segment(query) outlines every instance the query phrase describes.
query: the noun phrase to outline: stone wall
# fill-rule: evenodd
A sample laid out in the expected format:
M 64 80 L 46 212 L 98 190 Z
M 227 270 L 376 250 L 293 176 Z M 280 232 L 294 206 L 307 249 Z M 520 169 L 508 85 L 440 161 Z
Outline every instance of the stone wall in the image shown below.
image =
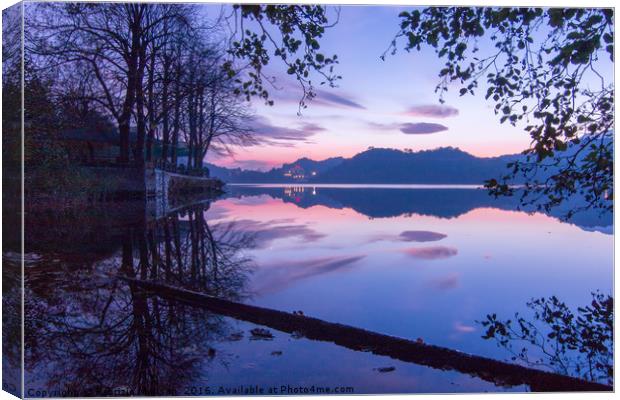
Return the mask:
M 170 173 L 166 172 L 167 178 L 166 184 L 169 194 L 181 194 L 205 192 L 222 189 L 223 183 L 217 179 L 201 177 L 196 177 Z
M 169 195 L 181 195 L 206 192 L 222 189 L 223 183 L 217 179 L 191 176 L 168 172 L 157 168 L 125 167 L 100 167 L 91 166 L 83 167 L 90 182 L 89 186 L 108 193 L 128 194 L 134 196 L 151 198 L 160 197 L 165 197 Z
M 223 183 L 217 179 L 191 176 L 174 173 L 154 168 L 147 168 L 144 173 L 145 181 L 145 189 L 147 197 L 165 197 L 171 195 L 182 195 L 194 193 L 207 192 L 222 189 Z

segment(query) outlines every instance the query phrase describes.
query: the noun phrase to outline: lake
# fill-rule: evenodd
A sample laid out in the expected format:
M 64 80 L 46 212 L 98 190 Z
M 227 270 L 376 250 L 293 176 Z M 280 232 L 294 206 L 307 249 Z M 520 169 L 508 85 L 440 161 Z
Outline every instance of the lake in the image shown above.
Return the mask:
M 277 388 L 278 394 L 333 393 L 428 393 L 536 390 L 526 384 L 505 385 L 500 378 L 463 373 L 453 368 L 436 368 L 343 347 L 335 341 L 316 341 L 141 290 L 140 286 L 117 277 L 162 281 L 173 286 L 268 309 L 297 313 L 327 321 L 499 360 L 511 361 L 510 354 L 493 340 L 482 340 L 485 329 L 480 323 L 490 313 L 509 319 L 516 313 L 532 316 L 526 304 L 532 298 L 556 296 L 574 309 L 591 301 L 591 292 L 613 293 L 613 229 L 611 216 L 588 211 L 564 222 L 561 216 L 519 211 L 514 198 L 493 199 L 484 190 L 471 186 L 359 185 L 229 185 L 224 196 L 162 214 L 120 206 L 115 210 L 27 216 L 25 317 L 26 323 L 26 394 L 80 395 L 139 394 L 175 395 L 240 394 Z M 12 301 L 10 289 L 3 302 Z M 11 269 L 4 268 L 5 280 Z M 5 253 L 5 262 L 13 256 Z

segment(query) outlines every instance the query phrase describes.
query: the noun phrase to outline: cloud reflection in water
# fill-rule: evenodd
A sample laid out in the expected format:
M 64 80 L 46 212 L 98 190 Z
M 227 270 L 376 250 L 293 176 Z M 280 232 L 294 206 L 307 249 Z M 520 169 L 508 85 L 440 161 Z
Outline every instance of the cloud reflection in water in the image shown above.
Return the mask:
M 442 259 L 448 258 L 457 255 L 458 251 L 456 248 L 449 247 L 443 246 L 435 246 L 433 247 L 411 248 L 403 250 L 403 254 L 404 253 L 414 258 L 429 260 Z
M 279 262 L 269 265 L 263 265 L 254 277 L 255 292 L 262 294 L 277 292 L 297 281 L 332 272 L 340 271 L 350 267 L 358 261 L 364 258 L 365 254 L 356 256 L 342 257 L 327 257 L 301 261 L 297 260 L 288 260 Z

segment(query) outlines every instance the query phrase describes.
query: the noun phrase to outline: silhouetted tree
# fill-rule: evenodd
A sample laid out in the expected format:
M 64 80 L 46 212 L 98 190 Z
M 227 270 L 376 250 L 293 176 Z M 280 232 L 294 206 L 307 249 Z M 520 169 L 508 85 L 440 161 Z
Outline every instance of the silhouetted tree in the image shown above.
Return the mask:
M 474 94 L 482 82 L 486 81 L 486 98 L 492 100 L 501 122 L 507 121 L 514 125 L 525 120 L 532 146 L 524 152 L 526 158 L 509 164 L 513 172 L 505 176 L 487 181 L 487 186 L 494 195 L 510 195 L 515 193 L 509 184 L 519 175 L 527 176 L 526 190 L 520 192 L 522 203 L 534 203 L 547 210 L 560 204 L 573 194 L 582 194 L 586 204 L 568 213 L 584 208 L 613 209 L 613 124 L 614 84 L 597 71 L 602 68 L 601 56 L 613 60 L 613 9 L 455 7 L 431 7 L 400 14 L 400 30 L 388 51 L 395 52 L 399 41 L 404 40 L 406 51 L 419 50 L 424 46 L 432 47 L 445 64 L 439 72 L 438 90 L 442 95 L 453 81 L 460 85 L 460 95 Z M 486 40 L 494 46 L 487 55 L 481 50 Z
M 235 59 L 246 63 L 240 66 L 230 62 L 225 65 L 226 69 L 231 77 L 236 76 L 239 83 L 242 83 L 241 93 L 248 99 L 255 96 L 263 99 L 266 104 L 273 105 L 267 88 L 275 83 L 275 78 L 265 73 L 264 68 L 271 62 L 272 58 L 278 59 L 285 65 L 287 74 L 294 76 L 301 86 L 303 91 L 299 109 L 306 108 L 306 101 L 315 97 L 312 75 L 318 73 L 320 85 L 327 84 L 333 87 L 340 76 L 334 72 L 334 65 L 338 63 L 337 55 L 327 56 L 320 52 L 320 40 L 327 29 L 335 25 L 339 17 L 339 8 L 334 9 L 335 21 L 330 21 L 327 7 L 319 5 L 258 5 L 242 4 L 233 6 L 233 14 L 228 17 L 234 27 L 231 46 L 229 52 Z M 245 71 L 244 75 L 239 74 Z
M 257 96 L 269 102 L 267 89 L 263 85 L 263 67 L 269 63 L 271 51 L 300 82 L 304 90 L 302 101 L 313 96 L 310 72 L 318 72 L 330 85 L 338 78 L 332 74 L 332 66 L 336 61 L 319 53 L 319 39 L 329 25 L 324 6 L 234 6 L 228 19 L 221 16 L 210 27 L 196 5 L 130 3 L 39 3 L 26 5 L 26 53 L 31 56 L 36 74 L 46 70 L 57 92 L 67 89 L 74 98 L 114 120 L 118 128 L 120 151 L 119 162 L 128 163 L 133 149 L 133 161 L 138 164 L 154 160 L 154 142 L 161 139 L 161 158 L 176 164 L 180 136 L 184 135 L 190 149 L 189 159 L 192 167 L 201 168 L 205 153 L 210 150 L 230 151 L 230 145 L 244 144 L 251 141 L 247 100 Z M 232 20 L 236 29 L 223 33 L 223 24 Z M 213 43 L 226 41 L 225 35 L 230 35 L 227 47 L 215 47 Z M 131 137 L 135 126 L 135 142 Z
M 593 299 L 590 305 L 578 308 L 576 313 L 554 296 L 547 298 L 534 299 L 526 304 L 534 311 L 534 321 L 530 321 L 516 312 L 514 320 L 499 320 L 496 314 L 487 315 L 487 319 L 480 323 L 487 329 L 483 339 L 496 339 L 498 344 L 512 354 L 512 360 L 519 360 L 534 367 L 544 367 L 563 374 L 576 376 L 587 380 L 613 384 L 613 297 L 596 292 L 592 294 Z

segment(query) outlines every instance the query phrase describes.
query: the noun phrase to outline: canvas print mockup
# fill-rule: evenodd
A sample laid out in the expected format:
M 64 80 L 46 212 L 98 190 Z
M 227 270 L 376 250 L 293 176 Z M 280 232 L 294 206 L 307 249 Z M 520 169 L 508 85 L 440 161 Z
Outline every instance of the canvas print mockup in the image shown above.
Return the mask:
M 103 2 L 25 2 L 2 11 L 2 124 L 3 235 L 2 264 L 2 389 L 20 398 L 71 397 L 421 394 L 433 393 L 613 391 L 614 9 L 608 8 L 465 7 L 310 4 Z

